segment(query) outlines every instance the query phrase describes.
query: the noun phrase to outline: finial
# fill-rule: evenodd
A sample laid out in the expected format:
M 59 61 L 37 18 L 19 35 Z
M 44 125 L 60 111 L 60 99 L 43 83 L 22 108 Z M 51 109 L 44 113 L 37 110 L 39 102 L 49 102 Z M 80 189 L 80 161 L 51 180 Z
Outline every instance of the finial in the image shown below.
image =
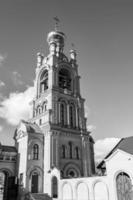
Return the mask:
M 74 51 L 75 47 L 74 43 L 71 43 L 72 48 Z
M 76 61 L 76 52 L 74 43 L 71 43 L 72 49 L 70 51 L 70 55 L 71 59 Z
M 60 21 L 58 17 L 57 16 L 53 18 L 55 22 L 55 31 L 58 31 L 59 27 L 59 23 Z

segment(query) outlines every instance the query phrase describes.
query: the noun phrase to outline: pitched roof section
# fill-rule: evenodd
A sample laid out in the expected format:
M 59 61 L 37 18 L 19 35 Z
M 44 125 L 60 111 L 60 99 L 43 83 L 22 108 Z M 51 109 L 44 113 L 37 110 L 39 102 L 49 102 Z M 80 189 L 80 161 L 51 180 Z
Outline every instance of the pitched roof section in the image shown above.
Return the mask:
M 0 151 L 9 152 L 17 152 L 16 148 L 13 146 L 11 146 L 1 145 L 0 149 L 2 150 Z
M 26 127 L 27 131 L 27 132 L 32 133 L 42 133 L 42 132 L 39 126 L 35 123 L 33 123 L 22 120 L 22 123 L 24 123 Z
M 14 138 L 15 140 L 19 138 L 28 134 L 29 133 L 43 134 L 41 128 L 35 123 L 33 123 L 29 121 L 21 120 L 18 126 L 15 131 L 14 136 Z
M 118 149 L 122 150 L 128 153 L 133 155 L 133 136 L 125 138 L 122 138 L 116 145 L 107 155 L 99 164 L 97 167 L 97 168 L 101 168 L 104 163 L 104 160 L 108 158 L 112 153 Z

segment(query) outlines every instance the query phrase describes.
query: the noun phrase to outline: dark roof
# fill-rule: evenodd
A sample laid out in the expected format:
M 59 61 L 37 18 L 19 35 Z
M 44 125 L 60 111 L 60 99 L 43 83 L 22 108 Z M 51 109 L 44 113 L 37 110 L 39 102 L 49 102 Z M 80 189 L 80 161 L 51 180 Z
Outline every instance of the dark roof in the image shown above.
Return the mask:
M 99 164 L 97 167 L 98 168 L 102 167 L 102 166 L 104 163 L 104 159 L 107 159 L 112 153 L 118 149 L 122 150 L 133 155 L 133 136 L 130 136 L 132 137 L 122 138 L 116 145 L 107 155 Z
M 7 152 L 17 152 L 16 148 L 13 146 L 11 146 L 1 145 L 1 148 L 0 149 L 2 149 L 2 151 Z

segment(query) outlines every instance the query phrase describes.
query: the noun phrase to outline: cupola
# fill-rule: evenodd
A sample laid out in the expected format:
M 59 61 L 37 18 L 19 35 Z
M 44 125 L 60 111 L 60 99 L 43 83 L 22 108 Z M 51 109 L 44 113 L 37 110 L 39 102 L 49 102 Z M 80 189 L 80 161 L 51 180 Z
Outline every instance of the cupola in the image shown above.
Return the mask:
M 65 37 L 66 37 L 64 33 L 59 31 L 53 31 L 49 33 L 47 39 L 47 41 L 49 45 L 49 49 L 51 54 L 56 54 L 58 55 L 63 52 Z

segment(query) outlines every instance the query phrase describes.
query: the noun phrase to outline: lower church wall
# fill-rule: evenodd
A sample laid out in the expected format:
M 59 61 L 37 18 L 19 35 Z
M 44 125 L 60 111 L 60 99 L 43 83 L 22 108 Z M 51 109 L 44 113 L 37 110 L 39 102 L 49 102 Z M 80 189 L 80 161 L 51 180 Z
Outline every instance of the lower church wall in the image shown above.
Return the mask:
M 70 179 L 66 179 L 60 180 L 59 185 L 59 199 L 62 200 L 109 200 L 109 182 L 106 176 L 103 176 L 99 177 L 92 177 L 82 178 Z
M 118 150 L 107 159 L 106 160 L 106 175 L 102 176 L 96 176 L 83 178 L 63 179 L 59 180 L 59 200 L 114 200 L 129 199 L 133 199 L 133 157 L 132 155 L 127 153 L 120 150 Z
M 109 173 L 107 176 L 100 176 L 83 178 L 65 179 L 59 181 L 59 200 L 118 200 L 116 178 L 116 173 L 119 174 L 120 171 L 117 172 L 113 174 L 115 175 L 111 177 Z M 130 176 L 131 184 L 131 188 L 128 184 L 129 189 L 126 190 L 128 191 L 122 191 L 127 195 L 127 199 L 132 199 L 133 197 L 133 187 L 132 189 L 133 181 L 133 173 L 132 171 L 132 176 Z M 121 191 L 123 190 L 121 187 L 120 191 L 121 190 L 120 192 L 122 195 Z M 125 187 L 127 183 L 125 181 Z

